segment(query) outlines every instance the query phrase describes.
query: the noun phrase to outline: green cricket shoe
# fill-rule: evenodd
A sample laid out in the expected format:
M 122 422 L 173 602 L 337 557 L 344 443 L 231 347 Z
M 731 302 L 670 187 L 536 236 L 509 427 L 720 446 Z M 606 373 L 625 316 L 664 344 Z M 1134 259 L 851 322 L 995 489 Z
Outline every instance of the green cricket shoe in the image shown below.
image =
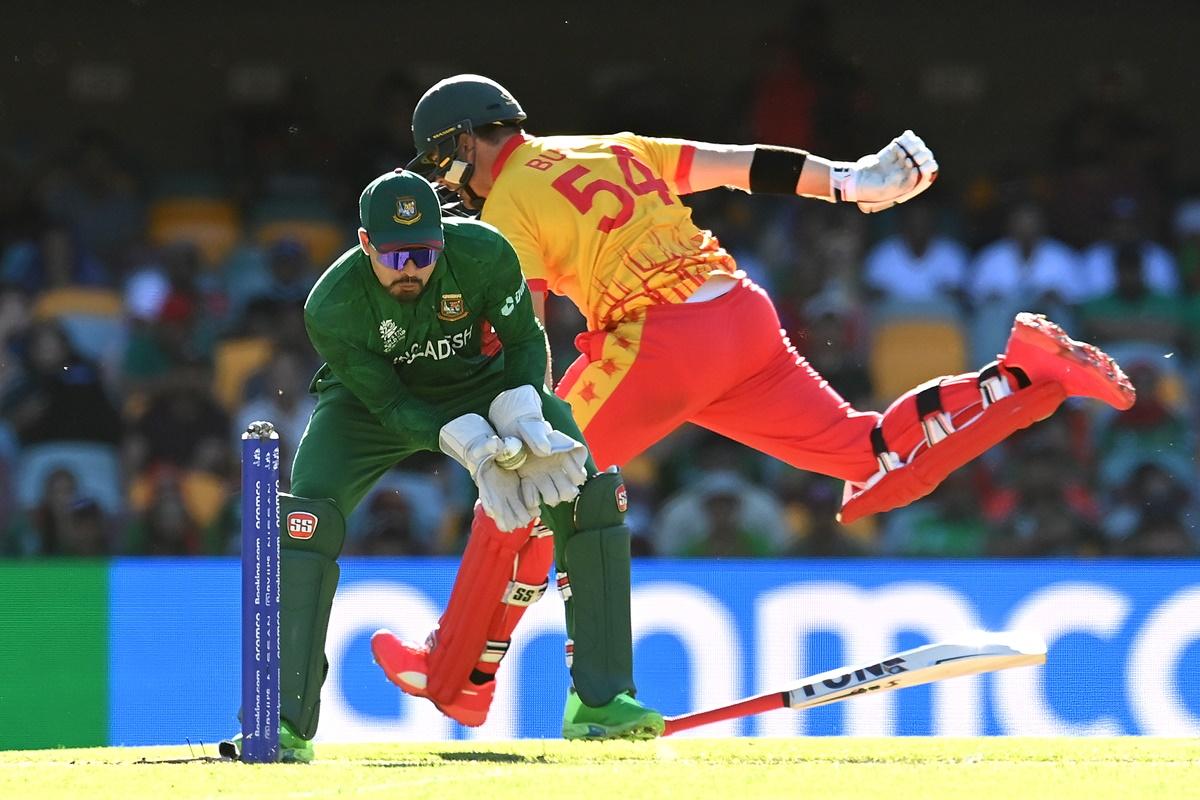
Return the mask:
M 279 737 L 280 763 L 299 763 L 308 764 L 314 760 L 314 752 L 312 742 L 299 736 L 287 721 L 281 720 Z M 218 749 L 221 756 L 236 760 L 240 758 L 242 738 L 240 733 L 232 739 L 219 742 Z
M 569 692 L 564 711 L 562 734 L 566 740 L 602 740 L 611 739 L 646 740 L 660 737 L 664 731 L 664 719 L 660 713 L 645 706 L 627 692 L 619 694 L 610 702 L 600 707 L 592 707 L 583 703 L 573 688 Z

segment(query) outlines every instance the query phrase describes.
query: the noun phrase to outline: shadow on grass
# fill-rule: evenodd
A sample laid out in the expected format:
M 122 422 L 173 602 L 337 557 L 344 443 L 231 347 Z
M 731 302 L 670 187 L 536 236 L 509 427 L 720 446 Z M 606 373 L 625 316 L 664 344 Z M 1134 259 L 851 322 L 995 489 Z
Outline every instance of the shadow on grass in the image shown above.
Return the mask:
M 444 760 L 451 761 L 485 762 L 498 763 L 518 763 L 531 761 L 528 757 L 519 754 L 507 753 L 470 751 L 453 751 L 451 752 L 443 752 L 435 754 Z
M 526 763 L 538 760 L 517 754 L 497 752 L 471 751 L 448 751 L 431 754 L 445 761 L 456 762 L 485 763 Z M 376 761 L 368 762 L 366 766 L 397 768 L 409 767 L 430 766 L 428 761 L 415 760 L 411 761 L 395 760 L 391 761 Z

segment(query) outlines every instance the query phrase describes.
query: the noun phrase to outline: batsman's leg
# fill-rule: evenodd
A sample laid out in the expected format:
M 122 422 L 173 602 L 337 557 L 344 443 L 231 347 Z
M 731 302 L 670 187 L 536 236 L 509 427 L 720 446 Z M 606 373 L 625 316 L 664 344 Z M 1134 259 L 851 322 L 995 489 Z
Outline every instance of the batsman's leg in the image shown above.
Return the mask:
M 1136 390 L 1113 359 L 1092 345 L 1071 339 L 1063 329 L 1041 315 L 1017 314 L 1004 355 L 978 372 L 934 379 L 908 392 L 890 406 L 870 437 L 879 466 L 878 472 L 863 483 L 847 482 L 840 519 L 847 523 L 864 516 L 902 506 L 931 492 L 948 474 L 1015 432 L 1051 415 L 1068 396 L 1095 398 L 1121 411 L 1133 406 Z
M 512 634 L 527 608 L 543 596 L 546 590 L 553 551 L 550 531 L 540 524 L 512 531 L 501 531 L 476 503 L 471 534 L 444 614 L 424 645 L 406 644 L 388 630 L 379 630 L 372 638 L 373 657 L 391 681 L 411 695 L 429 698 L 444 714 L 469 727 L 484 724 L 494 695 L 496 673 L 510 645 Z

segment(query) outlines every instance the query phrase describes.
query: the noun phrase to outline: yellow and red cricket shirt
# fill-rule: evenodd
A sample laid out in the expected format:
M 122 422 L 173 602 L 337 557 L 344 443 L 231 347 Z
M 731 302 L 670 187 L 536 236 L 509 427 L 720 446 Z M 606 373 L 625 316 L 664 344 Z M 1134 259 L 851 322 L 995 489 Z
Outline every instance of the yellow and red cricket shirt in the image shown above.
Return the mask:
M 553 292 L 571 299 L 587 319 L 588 331 L 575 339 L 582 356 L 567 370 L 556 392 L 569 403 L 599 465 L 623 464 L 685 422 L 694 422 L 798 466 L 853 480 L 865 480 L 876 469 L 868 434 L 878 415 L 856 412 L 796 354 L 783 332 L 770 298 L 737 270 L 736 262 L 711 233 L 696 226 L 679 196 L 690 192 L 689 177 L 696 146 L 688 141 L 619 134 L 598 136 L 513 137 L 505 143 L 492 169 L 493 185 L 482 211 L 482 219 L 498 228 L 513 245 L 531 290 Z M 713 274 L 737 276 L 739 283 L 724 296 L 701 303 L 685 303 Z
M 629 132 L 611 135 L 534 137 L 514 136 L 505 145 L 493 167 L 494 185 L 482 210 L 482 219 L 498 228 L 515 247 L 531 289 L 569 297 L 586 317 L 589 330 L 611 330 L 640 308 L 683 302 L 713 273 L 733 274 L 737 266 L 711 233 L 696 226 L 679 196 L 690 191 L 687 182 L 695 147 L 686 141 L 643 137 Z

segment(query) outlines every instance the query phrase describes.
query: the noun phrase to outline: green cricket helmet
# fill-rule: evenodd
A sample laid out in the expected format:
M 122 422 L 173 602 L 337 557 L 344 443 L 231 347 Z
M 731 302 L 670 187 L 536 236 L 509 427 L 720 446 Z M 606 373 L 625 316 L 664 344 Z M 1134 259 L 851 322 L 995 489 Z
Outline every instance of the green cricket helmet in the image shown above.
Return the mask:
M 417 156 L 407 167 L 432 179 L 445 177 L 453 185 L 465 184 L 469 179 L 472 165 L 455 159 L 458 135 L 497 123 L 518 124 L 526 119 L 526 114 L 513 96 L 497 82 L 479 75 L 461 74 L 442 80 L 430 88 L 419 100 L 413 112 L 413 135 Z

